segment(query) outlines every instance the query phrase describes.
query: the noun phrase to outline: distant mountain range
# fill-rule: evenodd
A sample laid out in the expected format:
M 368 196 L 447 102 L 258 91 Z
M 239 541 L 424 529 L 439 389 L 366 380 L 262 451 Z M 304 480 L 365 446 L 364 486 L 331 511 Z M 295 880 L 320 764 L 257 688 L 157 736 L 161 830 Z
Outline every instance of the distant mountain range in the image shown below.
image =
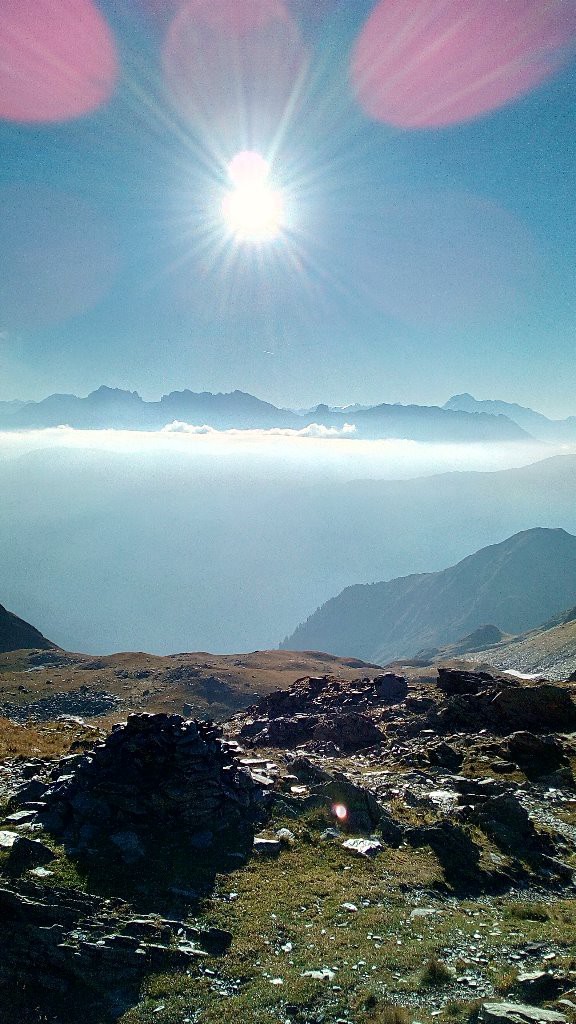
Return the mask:
M 543 415 L 529 408 L 499 400 L 476 400 L 471 394 L 465 393 L 450 398 L 443 406 L 444 410 L 463 411 L 474 414 L 485 415 L 504 416 L 513 421 L 523 429 L 536 438 L 547 442 L 569 442 L 576 441 L 576 416 L 572 416 L 562 420 L 552 420 Z
M 576 602 L 576 538 L 562 529 L 537 528 L 518 533 L 502 542 L 482 549 L 443 571 L 402 577 L 385 582 L 348 587 L 317 610 L 282 643 L 280 647 L 293 650 L 325 650 L 335 654 L 353 656 L 383 664 L 398 658 L 413 656 L 424 647 L 439 647 L 453 642 L 487 623 L 492 623 L 505 633 L 516 634 L 534 628 L 554 614 Z
M 38 429 L 66 425 L 79 429 L 110 429 L 157 430 L 177 420 L 198 426 L 207 425 L 219 430 L 236 429 L 302 429 L 314 422 L 341 431 L 347 423 L 356 426 L 354 436 L 365 439 L 400 438 L 428 442 L 452 442 L 525 441 L 531 439 L 528 431 L 505 415 L 430 406 L 381 404 L 370 408 L 356 407 L 334 409 L 322 404 L 304 414 L 280 408 L 239 390 L 227 394 L 197 393 L 187 390 L 171 392 L 156 402 L 144 401 L 138 393 L 103 386 L 83 398 L 65 394 L 54 394 L 39 402 L 0 402 L 0 430 Z
M 56 646 L 48 640 L 36 629 L 26 621 L 18 617 L 0 605 L 0 653 L 23 649 L 52 649 Z

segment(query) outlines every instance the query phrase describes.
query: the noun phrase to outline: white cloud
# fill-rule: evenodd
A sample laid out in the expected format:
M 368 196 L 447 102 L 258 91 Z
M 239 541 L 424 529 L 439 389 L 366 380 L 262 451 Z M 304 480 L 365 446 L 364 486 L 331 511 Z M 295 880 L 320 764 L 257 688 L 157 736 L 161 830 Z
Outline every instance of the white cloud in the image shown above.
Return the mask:
M 166 425 L 161 429 L 160 433 L 164 434 L 169 433 L 186 434 L 203 435 L 213 433 L 218 433 L 215 429 L 205 424 L 201 426 L 192 425 L 184 421 L 175 420 L 171 423 Z
M 174 433 L 198 435 L 213 434 L 251 438 L 272 436 L 293 437 L 328 438 L 343 438 L 352 437 L 356 432 L 356 425 L 345 423 L 342 428 L 330 427 L 316 423 L 312 423 L 303 428 L 298 430 L 290 428 L 248 429 L 233 428 L 222 430 L 206 425 L 194 425 L 182 421 L 176 420 L 161 429 L 160 433 Z

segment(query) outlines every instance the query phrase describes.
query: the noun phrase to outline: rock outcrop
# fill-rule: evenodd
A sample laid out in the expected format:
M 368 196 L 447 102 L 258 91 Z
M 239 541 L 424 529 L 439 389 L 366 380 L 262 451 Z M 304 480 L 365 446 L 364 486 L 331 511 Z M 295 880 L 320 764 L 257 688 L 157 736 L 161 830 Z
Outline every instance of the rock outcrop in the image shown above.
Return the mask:
M 561 685 L 542 682 L 532 685 L 519 685 L 517 680 L 495 677 L 485 672 L 479 673 L 453 671 L 440 668 L 437 686 L 447 696 L 444 702 L 430 710 L 427 725 L 441 733 L 451 730 L 458 730 L 478 732 L 483 728 L 495 733 L 504 735 L 520 731 L 529 731 L 537 733 L 560 731 L 567 732 L 576 728 L 576 705 L 569 689 Z
M 393 673 L 386 673 L 375 677 L 358 680 L 352 683 L 329 676 L 301 678 L 288 689 L 274 691 L 238 717 L 241 726 L 239 734 L 243 741 L 255 746 L 295 747 L 306 743 L 329 744 L 343 751 L 362 749 L 380 743 L 384 735 L 367 713 L 377 708 L 384 708 L 401 703 L 407 696 L 408 688 L 406 679 Z

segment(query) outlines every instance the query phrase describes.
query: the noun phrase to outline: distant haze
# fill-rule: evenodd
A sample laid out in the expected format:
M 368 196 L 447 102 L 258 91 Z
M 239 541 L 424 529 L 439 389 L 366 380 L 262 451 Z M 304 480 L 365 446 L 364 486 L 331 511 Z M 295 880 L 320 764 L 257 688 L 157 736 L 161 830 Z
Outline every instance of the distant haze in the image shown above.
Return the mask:
M 170 652 L 187 650 L 238 651 L 274 647 L 320 604 L 352 583 L 389 579 L 402 574 L 442 569 L 485 545 L 498 542 L 516 531 L 544 525 L 576 532 L 576 454 L 553 455 L 569 449 L 536 444 L 468 445 L 426 445 L 413 442 L 282 436 L 252 430 L 246 435 L 108 431 L 81 432 L 63 429 L 0 435 L 0 557 L 3 568 L 1 603 L 63 647 L 95 653 L 131 649 Z

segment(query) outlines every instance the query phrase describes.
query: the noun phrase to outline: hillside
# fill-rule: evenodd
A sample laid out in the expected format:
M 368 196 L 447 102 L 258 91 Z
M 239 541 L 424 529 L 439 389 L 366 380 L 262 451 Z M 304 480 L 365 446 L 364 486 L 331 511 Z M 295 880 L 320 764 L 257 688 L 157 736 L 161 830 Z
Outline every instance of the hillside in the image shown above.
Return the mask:
M 40 632 L 27 622 L 0 605 L 0 654 L 20 649 L 52 649 L 56 646 L 45 638 Z
M 285 640 L 281 647 L 306 650 L 330 650 L 384 663 L 400 657 L 411 657 L 423 647 L 440 646 L 457 640 L 486 623 L 492 623 L 505 632 L 515 634 L 533 628 L 562 608 L 576 602 L 576 538 L 563 530 L 538 528 L 516 534 L 501 543 L 484 548 L 444 571 L 397 578 L 390 581 L 349 587 L 316 611 Z
M 133 711 L 178 713 L 221 720 L 276 688 L 289 685 L 300 676 L 333 673 L 352 682 L 379 667 L 350 658 L 340 658 L 327 654 L 303 655 L 297 652 L 263 651 L 237 655 L 215 655 L 204 653 L 185 653 L 162 657 L 141 653 L 124 653 L 99 657 L 54 650 L 46 653 L 18 651 L 0 656 L 0 715 L 18 722 L 45 722 L 62 715 L 75 717 L 86 721 L 107 720 L 113 715 L 124 716 Z
M 495 645 L 479 648 L 477 653 L 471 650 L 462 654 L 464 660 L 476 663 L 480 661 L 489 663 L 499 670 L 511 670 L 525 674 L 537 674 L 553 680 L 564 680 L 576 674 L 576 607 L 564 614 L 562 622 L 552 625 L 548 624 L 503 641 Z
M 173 714 L 117 714 L 95 728 L 67 720 L 20 724 L 0 719 L 0 911 L 3 923 L 0 970 L 3 1024 L 238 1024 L 409 1024 L 417 1016 L 421 1024 L 573 1024 L 575 816 L 574 780 L 576 708 L 570 685 L 528 684 L 470 672 L 443 671 L 420 683 L 395 674 L 369 673 L 353 684 L 333 675 L 300 679 L 232 718 L 222 729 Z M 104 669 L 83 667 L 95 684 Z

